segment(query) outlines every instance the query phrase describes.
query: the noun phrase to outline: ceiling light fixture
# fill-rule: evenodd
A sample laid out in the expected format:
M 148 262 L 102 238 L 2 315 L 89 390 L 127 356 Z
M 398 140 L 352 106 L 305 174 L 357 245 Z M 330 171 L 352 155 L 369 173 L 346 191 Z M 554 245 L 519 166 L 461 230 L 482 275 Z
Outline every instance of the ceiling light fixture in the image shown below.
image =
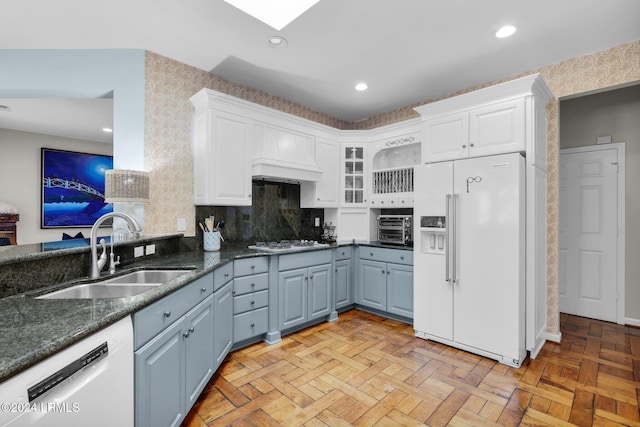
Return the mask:
M 498 38 L 505 38 L 510 36 L 514 34 L 517 30 L 515 26 L 511 25 L 506 25 L 502 27 L 494 34 Z
M 287 46 L 288 43 L 286 39 L 280 36 L 273 36 L 269 38 L 268 43 L 270 46 L 279 48 Z
M 305 12 L 320 0 L 224 0 L 228 3 L 279 31 Z
M 355 84 L 355 90 L 360 91 L 364 91 L 368 89 L 368 85 L 366 83 L 362 82 Z

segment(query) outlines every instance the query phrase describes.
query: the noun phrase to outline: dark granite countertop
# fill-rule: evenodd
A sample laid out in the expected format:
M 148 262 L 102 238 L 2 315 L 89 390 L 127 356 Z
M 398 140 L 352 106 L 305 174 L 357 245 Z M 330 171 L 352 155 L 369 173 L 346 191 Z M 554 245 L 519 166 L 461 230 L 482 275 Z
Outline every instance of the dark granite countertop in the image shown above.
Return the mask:
M 198 278 L 235 259 L 259 256 L 268 256 L 272 254 L 244 248 L 230 248 L 215 252 L 188 251 L 171 254 L 134 264 L 120 271 L 120 275 L 140 268 L 189 269 L 190 273 L 183 275 L 164 284 L 136 296 L 110 299 L 36 299 L 36 297 L 50 292 L 77 284 L 90 282 L 85 278 L 67 282 L 0 299 L 0 383 L 5 380 L 45 359 L 51 355 L 137 311 L 182 287 Z M 368 246 L 387 247 L 406 250 L 410 248 L 373 243 L 359 245 Z

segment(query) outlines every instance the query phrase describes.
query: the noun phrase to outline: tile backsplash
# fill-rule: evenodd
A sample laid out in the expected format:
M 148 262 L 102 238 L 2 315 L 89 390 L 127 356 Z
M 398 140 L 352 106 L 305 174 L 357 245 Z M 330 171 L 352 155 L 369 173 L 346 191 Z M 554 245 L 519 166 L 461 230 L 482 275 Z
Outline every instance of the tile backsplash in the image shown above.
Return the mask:
M 196 206 L 196 222 L 204 222 L 204 218 L 214 215 L 216 223 L 223 219 L 225 223 L 222 234 L 226 242 L 238 244 L 252 244 L 258 241 L 279 241 L 285 239 L 293 239 L 320 240 L 323 231 L 322 227 L 315 227 L 315 218 L 319 218 L 319 223 L 323 225 L 324 209 L 316 209 L 300 208 L 300 185 L 295 184 L 255 180 L 252 184 L 252 206 Z M 202 233 L 199 227 L 196 227 L 196 241 L 201 242 Z

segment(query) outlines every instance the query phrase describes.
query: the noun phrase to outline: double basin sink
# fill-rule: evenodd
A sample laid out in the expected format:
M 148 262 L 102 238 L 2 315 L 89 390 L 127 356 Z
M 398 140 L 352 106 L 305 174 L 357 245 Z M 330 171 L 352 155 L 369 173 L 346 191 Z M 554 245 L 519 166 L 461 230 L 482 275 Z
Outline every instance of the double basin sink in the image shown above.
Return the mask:
M 37 297 L 37 299 L 89 299 L 112 298 L 121 298 L 135 296 L 154 288 L 192 271 L 183 269 L 181 270 L 141 270 L 128 273 L 124 275 L 103 280 L 96 282 L 76 285 Z

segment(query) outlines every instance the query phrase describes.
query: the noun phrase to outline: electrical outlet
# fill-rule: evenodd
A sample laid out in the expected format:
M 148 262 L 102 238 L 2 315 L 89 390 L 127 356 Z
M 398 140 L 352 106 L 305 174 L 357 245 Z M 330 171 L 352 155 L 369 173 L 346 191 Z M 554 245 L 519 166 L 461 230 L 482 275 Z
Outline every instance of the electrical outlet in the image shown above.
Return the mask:
M 177 221 L 177 231 L 186 231 L 186 222 L 185 218 L 178 218 Z
M 315 219 L 315 227 L 319 227 L 320 225 L 320 219 L 321 218 L 317 217 Z
M 146 246 L 146 255 L 150 255 L 155 254 L 155 244 L 151 244 Z
M 134 247 L 134 258 L 144 256 L 144 246 L 137 246 L 139 247 Z

